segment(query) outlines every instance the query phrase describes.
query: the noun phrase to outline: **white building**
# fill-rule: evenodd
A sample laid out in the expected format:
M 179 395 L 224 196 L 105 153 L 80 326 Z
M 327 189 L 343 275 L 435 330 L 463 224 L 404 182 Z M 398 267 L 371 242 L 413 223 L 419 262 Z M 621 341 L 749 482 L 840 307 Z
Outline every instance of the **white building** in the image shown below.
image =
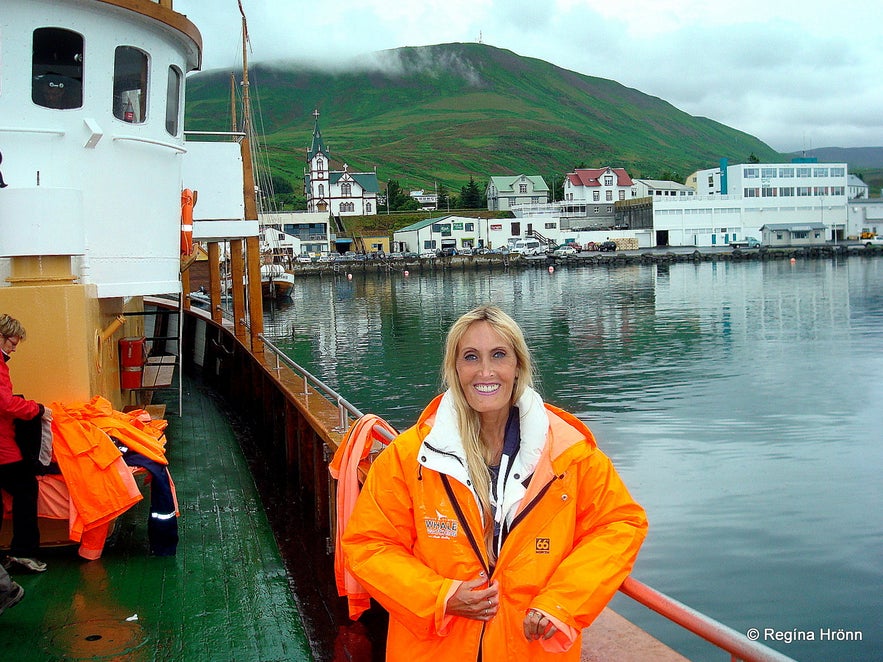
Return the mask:
M 549 199 L 549 189 L 543 178 L 537 175 L 531 176 L 521 174 L 517 176 L 491 176 L 486 189 L 487 207 L 490 211 L 510 210 L 517 205 L 533 205 L 546 203 Z
M 453 216 L 445 216 L 423 220 L 394 232 L 393 241 L 395 246 L 400 247 L 402 251 L 410 251 L 420 253 L 435 252 L 444 248 L 454 248 L 458 250 L 465 248 L 477 248 L 488 247 L 488 219 Z
M 721 168 L 708 169 L 695 172 L 688 177 L 686 181 L 686 185 L 695 190 L 698 195 L 704 196 L 720 194 L 721 190 Z M 723 167 L 726 168 L 726 160 L 722 160 Z
M 824 224 L 816 222 L 808 223 L 776 223 L 766 224 L 759 229 L 763 245 L 772 247 L 783 246 L 809 246 L 825 244 L 825 235 L 827 228 Z
M 655 198 L 664 197 L 690 197 L 695 195 L 696 191 L 692 188 L 686 185 L 671 181 L 663 180 L 641 179 L 633 179 L 634 183 L 635 197 L 639 198 L 646 197 L 651 197 Z
M 377 214 L 377 198 L 379 187 L 376 172 L 350 172 L 347 163 L 343 164 L 343 170 L 331 170 L 331 160 L 330 153 L 323 141 L 318 123 L 318 110 L 313 113 L 316 118 L 311 146 L 307 152 L 308 171 L 304 174 L 304 190 L 307 200 L 307 208 L 309 212 L 329 212 L 336 216 L 373 215 Z
M 421 189 L 419 190 L 414 190 L 410 191 L 410 197 L 419 203 L 421 210 L 435 210 L 438 206 L 438 196 L 436 192 L 428 193 Z
M 859 199 L 869 199 L 869 186 L 857 176 L 851 173 L 848 177 L 848 181 L 847 185 L 848 189 L 847 195 L 850 200 Z
M 822 223 L 827 229 L 826 239 L 845 239 L 847 219 L 847 165 L 842 163 L 826 164 L 809 162 L 778 164 L 743 164 L 702 171 L 695 174 L 697 183 L 707 185 L 697 188 L 697 195 L 690 198 L 654 198 L 653 213 L 656 245 L 689 246 L 708 246 L 721 245 L 750 236 L 760 237 L 760 227 L 771 224 L 806 223 Z M 720 182 L 716 190 L 708 182 Z
M 883 235 L 883 199 L 854 199 L 847 202 L 847 238 L 860 238 L 862 233 L 872 233 L 876 235 Z
M 260 225 L 263 230 L 262 239 L 262 248 L 285 254 L 297 255 L 305 253 L 320 253 L 336 251 L 335 241 L 336 237 L 332 230 L 330 218 L 328 212 L 277 212 L 259 214 Z
M 562 228 L 576 230 L 608 227 L 612 228 L 614 224 L 614 202 L 621 200 L 625 200 L 637 197 L 637 193 L 634 183 L 626 171 L 621 168 L 604 167 L 592 169 L 576 169 L 565 176 L 562 207 Z

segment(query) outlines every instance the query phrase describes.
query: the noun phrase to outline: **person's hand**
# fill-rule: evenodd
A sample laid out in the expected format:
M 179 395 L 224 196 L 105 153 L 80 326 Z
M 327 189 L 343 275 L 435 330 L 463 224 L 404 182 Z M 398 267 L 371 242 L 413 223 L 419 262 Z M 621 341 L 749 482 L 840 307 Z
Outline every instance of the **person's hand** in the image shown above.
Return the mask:
M 474 580 L 464 581 L 448 601 L 446 609 L 447 614 L 483 621 L 489 621 L 495 616 L 499 608 L 498 584 L 494 582 L 488 587 L 486 579 L 480 578 Z
M 42 418 L 47 421 L 50 422 L 52 421 L 52 410 L 47 407 L 44 407 Z
M 523 629 L 525 637 L 529 641 L 533 641 L 542 638 L 547 640 L 553 636 L 558 630 L 549 618 L 537 609 L 529 609 L 523 620 Z

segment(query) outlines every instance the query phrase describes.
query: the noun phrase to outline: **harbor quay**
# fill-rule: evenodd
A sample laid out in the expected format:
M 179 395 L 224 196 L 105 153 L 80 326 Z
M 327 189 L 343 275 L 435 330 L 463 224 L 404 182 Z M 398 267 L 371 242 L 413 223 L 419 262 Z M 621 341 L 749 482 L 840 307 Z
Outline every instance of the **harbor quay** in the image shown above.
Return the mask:
M 499 270 L 529 268 L 553 268 L 579 266 L 621 266 L 637 264 L 665 264 L 691 262 L 768 261 L 799 259 L 835 259 L 850 256 L 883 257 L 883 247 L 832 243 L 817 246 L 746 249 L 726 247 L 661 247 L 611 252 L 582 252 L 563 258 L 550 255 L 530 256 L 514 254 L 459 255 L 429 258 L 425 257 L 390 259 L 370 258 L 337 262 L 296 263 L 288 270 L 296 275 L 309 276 L 337 275 L 352 273 L 386 273 L 390 272 L 425 273 L 453 270 Z

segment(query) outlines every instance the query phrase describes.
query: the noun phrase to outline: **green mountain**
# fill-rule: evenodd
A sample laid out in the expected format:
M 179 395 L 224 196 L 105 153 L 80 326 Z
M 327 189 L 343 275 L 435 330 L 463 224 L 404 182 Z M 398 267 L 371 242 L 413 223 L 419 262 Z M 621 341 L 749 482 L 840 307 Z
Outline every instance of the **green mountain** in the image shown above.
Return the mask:
M 782 157 L 759 139 L 706 118 L 688 115 L 665 101 L 609 80 L 584 75 L 506 50 L 471 42 L 386 50 L 331 69 L 294 62 L 261 63 L 248 70 L 256 130 L 263 136 L 266 158 L 275 174 L 291 180 L 298 191 L 314 124 L 314 110 L 319 109 L 320 129 L 333 158 L 359 172 L 376 168 L 380 181 L 397 180 L 404 187 L 430 187 L 437 181 L 456 191 L 472 177 L 484 183 L 490 175 L 539 174 L 551 181 L 579 165 L 624 167 L 634 177 L 658 177 L 662 172 L 676 173 L 681 180 L 697 169 L 715 167 L 724 156 L 732 163 L 746 162 L 752 154 L 762 161 L 776 161 Z M 188 80 L 186 124 L 187 130 L 230 130 L 230 71 L 213 70 L 192 75 Z

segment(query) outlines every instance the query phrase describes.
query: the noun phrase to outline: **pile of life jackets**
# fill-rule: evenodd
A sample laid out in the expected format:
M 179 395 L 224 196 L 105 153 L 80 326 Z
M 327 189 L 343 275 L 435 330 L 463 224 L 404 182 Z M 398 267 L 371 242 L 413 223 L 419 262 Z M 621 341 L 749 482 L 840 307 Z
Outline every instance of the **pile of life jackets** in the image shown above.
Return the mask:
M 107 536 L 115 519 L 143 498 L 133 474 L 133 467 L 141 467 L 149 472 L 151 479 L 151 510 L 148 529 L 151 553 L 160 556 L 175 555 L 178 540 L 177 521 L 179 514 L 175 492 L 165 455 L 165 420 L 152 420 L 145 410 L 138 410 L 125 413 L 114 410 L 110 402 L 104 398 L 97 396 L 87 403 L 74 404 L 55 402 L 51 404 L 53 457 L 60 470 L 69 493 L 69 524 L 70 540 L 80 543 L 79 553 L 83 558 L 95 559 L 100 557 Z

